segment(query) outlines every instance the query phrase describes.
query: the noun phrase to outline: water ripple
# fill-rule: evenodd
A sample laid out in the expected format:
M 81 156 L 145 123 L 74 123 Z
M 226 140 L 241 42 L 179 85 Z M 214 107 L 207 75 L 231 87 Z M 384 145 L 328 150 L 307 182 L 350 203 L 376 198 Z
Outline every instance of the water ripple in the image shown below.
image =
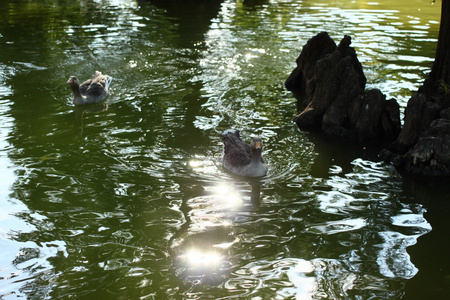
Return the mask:
M 312 4 L 298 1 L 222 1 L 203 22 L 193 17 L 188 9 L 181 11 L 159 7 L 156 1 L 100 1 L 45 1 L 40 5 L 10 1 L 0 12 L 2 50 L 0 56 L 0 154 L 1 183 L 0 240 L 2 255 L 0 266 L 0 298 L 33 297 L 42 299 L 79 297 L 154 298 L 293 298 L 310 299 L 371 298 L 398 299 L 403 295 L 405 282 L 418 272 L 406 250 L 431 229 L 420 204 L 403 204 L 403 187 L 398 173 L 360 151 L 337 145 L 298 130 L 291 122 L 296 102 L 282 84 L 292 70 L 303 45 L 315 34 L 326 29 L 336 41 L 349 33 L 371 87 L 376 87 L 405 106 L 408 95 L 416 89 L 430 68 L 435 48 L 439 16 L 426 4 L 416 6 L 395 1 L 375 3 L 316 1 Z M 227 128 L 239 129 L 247 142 L 256 134 L 264 139 L 264 155 L 270 167 L 267 176 L 252 180 L 227 173 L 220 161 L 222 146 L 219 134 Z M 85 80 L 96 68 L 114 77 L 110 99 L 98 106 L 73 107 L 65 80 L 72 73 Z M 202 18 L 208 10 L 205 6 L 218 1 L 203 1 Z

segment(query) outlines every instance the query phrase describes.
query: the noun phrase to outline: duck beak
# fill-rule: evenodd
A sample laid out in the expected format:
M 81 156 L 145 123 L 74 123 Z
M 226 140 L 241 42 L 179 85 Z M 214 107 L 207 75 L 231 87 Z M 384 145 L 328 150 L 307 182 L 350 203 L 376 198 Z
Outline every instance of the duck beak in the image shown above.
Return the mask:
M 66 83 L 70 85 L 73 84 L 73 79 L 70 78 Z
M 261 150 L 262 146 L 261 147 L 261 142 L 257 141 L 259 142 L 255 142 L 255 146 L 254 144 L 255 149 L 260 150 Z

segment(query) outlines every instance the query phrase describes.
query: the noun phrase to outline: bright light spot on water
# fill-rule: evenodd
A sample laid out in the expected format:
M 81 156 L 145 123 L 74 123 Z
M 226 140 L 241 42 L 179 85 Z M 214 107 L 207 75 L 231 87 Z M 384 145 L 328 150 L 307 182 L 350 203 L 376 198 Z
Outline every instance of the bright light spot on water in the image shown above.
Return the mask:
M 366 226 L 366 221 L 361 218 L 356 218 L 354 219 L 350 219 L 334 221 L 330 221 L 320 225 L 312 226 L 310 231 L 324 234 L 328 234 L 328 235 L 351 231 L 360 229 Z
M 234 186 L 227 184 L 223 183 L 217 185 L 213 187 L 213 193 L 221 199 L 224 200 L 224 205 L 228 207 L 234 207 L 241 206 L 242 204 L 242 200 L 241 196 L 236 190 Z
M 222 259 L 223 259 L 221 254 L 211 251 L 202 251 L 198 249 L 192 249 L 185 253 L 187 254 L 182 255 L 182 257 L 186 262 L 188 264 L 191 266 L 202 267 L 207 267 L 211 268 L 215 267 L 221 263 Z
M 130 68 L 134 68 L 137 67 L 137 62 L 133 60 L 129 61 L 129 64 Z
M 379 266 L 380 273 L 389 278 L 402 278 L 409 279 L 417 274 L 418 270 L 411 261 L 406 248 L 417 243 L 417 238 L 422 234 L 412 235 L 405 235 L 398 232 L 389 231 L 379 232 L 380 237 L 383 238 L 384 242 L 378 246 L 380 249 L 376 261 Z
M 190 160 L 188 164 L 189 164 L 189 166 L 193 168 L 197 168 L 201 166 L 202 164 L 202 162 L 198 160 Z
M 257 56 L 250 53 L 246 53 L 248 54 L 245 54 L 245 58 L 248 60 L 254 58 L 258 57 Z
M 314 292 L 318 290 L 316 278 L 310 275 L 315 269 L 313 265 L 310 261 L 299 259 L 297 264 L 293 267 L 290 267 L 287 273 L 289 279 L 296 288 L 288 288 L 287 295 L 295 295 L 297 299 L 313 299 Z
M 208 158 L 199 156 L 188 161 L 188 166 L 197 172 L 205 174 L 213 174 L 217 172 L 217 169 L 212 160 Z
M 396 226 L 409 227 L 415 227 L 417 231 L 421 231 L 425 233 L 430 231 L 433 229 L 432 228 L 429 222 L 421 215 L 411 213 L 405 214 L 404 213 L 391 217 L 392 221 L 392 224 Z

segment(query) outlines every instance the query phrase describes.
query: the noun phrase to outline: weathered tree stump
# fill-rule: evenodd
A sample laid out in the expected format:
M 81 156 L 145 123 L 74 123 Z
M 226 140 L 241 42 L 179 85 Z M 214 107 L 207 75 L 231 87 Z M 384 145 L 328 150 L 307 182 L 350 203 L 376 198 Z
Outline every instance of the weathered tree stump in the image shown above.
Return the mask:
M 446 177 L 450 176 L 450 93 L 443 91 L 443 94 L 435 93 L 431 95 L 421 92 L 424 89 L 419 89 L 419 92 L 415 93 L 408 102 L 405 112 L 404 126 L 400 134 L 396 140 L 380 153 L 380 157 L 387 162 L 391 162 L 396 168 L 409 174 L 417 176 L 436 177 Z
M 450 177 L 450 171 L 450 55 L 450 11 L 450 1 L 442 1 L 440 30 L 434 64 L 428 77 L 424 83 L 408 102 L 405 112 L 404 126 L 398 138 L 386 149 L 381 152 L 380 156 L 388 162 L 392 162 L 398 169 L 412 175 L 431 177 Z
M 285 82 L 286 89 L 292 91 L 297 100 L 298 116 L 294 119 L 301 130 L 318 129 L 329 136 L 366 143 L 374 143 L 385 142 L 386 148 L 380 152 L 380 157 L 393 165 L 401 172 L 422 177 L 450 177 L 450 87 L 448 83 L 450 76 L 450 51 L 443 51 L 449 48 L 450 42 L 439 42 L 435 62 L 431 73 L 424 83 L 408 102 L 405 112 L 404 125 L 401 129 L 399 106 L 395 99 L 386 100 L 384 95 L 377 89 L 365 91 L 366 78 L 354 50 L 350 45 L 351 41 L 350 36 L 344 36 L 338 47 L 325 31 L 308 40 L 296 62 L 297 66 Z M 450 3 L 443 1 L 443 13 L 450 14 Z M 446 36 L 450 36 L 450 31 L 446 29 Z M 443 35 L 441 31 L 439 41 Z
M 296 62 L 297 66 L 285 82 L 286 89 L 292 91 L 297 100 L 297 108 L 299 113 L 295 120 L 300 129 L 310 130 L 319 129 L 326 134 L 333 137 L 357 141 L 365 143 L 384 141 L 390 142 L 397 138 L 401 128 L 398 103 L 393 99 L 386 101 L 385 97 L 379 90 L 375 89 L 365 92 L 366 79 L 360 63 L 357 58 L 354 48 L 350 47 L 351 40 L 350 36 L 344 36 L 338 47 L 325 31 L 308 40 Z

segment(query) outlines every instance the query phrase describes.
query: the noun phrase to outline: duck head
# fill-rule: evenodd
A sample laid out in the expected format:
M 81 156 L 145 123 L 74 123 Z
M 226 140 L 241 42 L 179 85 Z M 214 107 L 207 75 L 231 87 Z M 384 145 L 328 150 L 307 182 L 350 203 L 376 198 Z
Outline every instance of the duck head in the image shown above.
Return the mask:
M 252 150 L 260 152 L 262 151 L 262 139 L 259 137 L 254 137 L 251 144 Z
M 78 86 L 79 84 L 78 78 L 75 76 L 70 76 L 67 82 L 65 82 L 71 86 Z

